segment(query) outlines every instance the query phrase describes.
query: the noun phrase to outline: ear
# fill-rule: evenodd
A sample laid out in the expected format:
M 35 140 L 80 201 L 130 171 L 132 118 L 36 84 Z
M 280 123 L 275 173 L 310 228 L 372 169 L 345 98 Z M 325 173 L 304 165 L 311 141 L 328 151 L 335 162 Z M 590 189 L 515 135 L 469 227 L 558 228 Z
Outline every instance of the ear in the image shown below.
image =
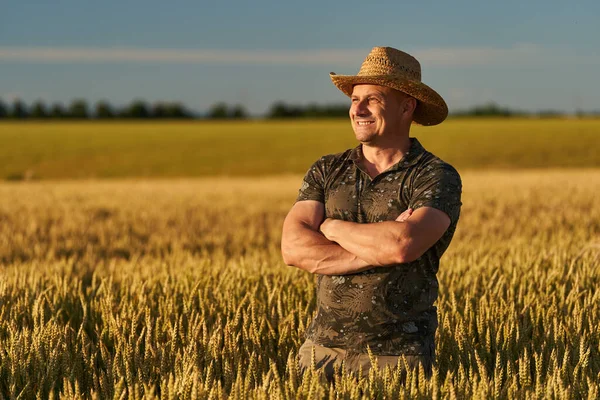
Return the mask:
M 413 114 L 417 106 L 417 101 L 414 97 L 409 97 L 403 102 L 402 111 L 405 113 Z

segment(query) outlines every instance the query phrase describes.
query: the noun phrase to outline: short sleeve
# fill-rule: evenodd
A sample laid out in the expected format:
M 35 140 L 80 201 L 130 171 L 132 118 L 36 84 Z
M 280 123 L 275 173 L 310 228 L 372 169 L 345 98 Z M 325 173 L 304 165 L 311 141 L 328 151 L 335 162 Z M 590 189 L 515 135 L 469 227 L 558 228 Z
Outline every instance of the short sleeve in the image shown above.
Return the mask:
M 449 217 L 451 221 L 451 225 L 457 223 L 460 213 L 462 188 L 462 184 L 460 176 L 456 170 L 450 165 L 446 163 L 440 163 L 426 167 L 415 181 L 413 193 L 410 203 L 410 206 L 413 210 L 422 207 L 430 207 L 438 209 L 446 213 Z
M 324 189 L 325 185 L 324 162 L 323 158 L 314 163 L 309 169 L 303 179 L 296 201 L 315 200 L 324 203 L 325 201 L 325 193 Z

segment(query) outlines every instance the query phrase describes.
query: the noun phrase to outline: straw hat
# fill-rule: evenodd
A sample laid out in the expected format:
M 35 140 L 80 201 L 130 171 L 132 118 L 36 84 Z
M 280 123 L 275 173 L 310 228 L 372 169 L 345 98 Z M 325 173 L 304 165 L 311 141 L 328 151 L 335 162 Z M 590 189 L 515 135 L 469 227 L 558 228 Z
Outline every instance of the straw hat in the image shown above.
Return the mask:
M 422 125 L 435 125 L 440 123 L 447 117 L 448 111 L 447 105 L 441 96 L 428 86 L 421 82 L 421 68 L 419 62 L 409 54 L 390 47 L 374 47 L 364 61 L 359 72 L 356 76 L 330 74 L 333 83 L 349 97 L 352 93 L 355 84 L 371 84 L 389 87 L 395 89 L 411 96 L 419 100 L 413 116 L 413 120 Z

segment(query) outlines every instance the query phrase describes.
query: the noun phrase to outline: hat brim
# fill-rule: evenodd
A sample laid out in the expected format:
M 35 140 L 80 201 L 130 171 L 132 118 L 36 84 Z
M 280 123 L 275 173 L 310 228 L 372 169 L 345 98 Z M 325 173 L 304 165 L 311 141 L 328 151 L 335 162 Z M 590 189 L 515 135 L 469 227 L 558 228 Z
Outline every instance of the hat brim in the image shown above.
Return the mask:
M 359 84 L 371 84 L 389 87 L 402 92 L 411 96 L 418 100 L 418 104 L 413 115 L 413 119 L 416 123 L 427 126 L 436 125 L 444 121 L 448 114 L 448 108 L 444 100 L 439 94 L 424 83 L 403 77 L 396 77 L 387 75 L 371 76 L 364 76 L 338 75 L 331 72 L 330 77 L 335 86 L 339 88 L 343 93 L 350 97 L 352 94 L 353 86 Z

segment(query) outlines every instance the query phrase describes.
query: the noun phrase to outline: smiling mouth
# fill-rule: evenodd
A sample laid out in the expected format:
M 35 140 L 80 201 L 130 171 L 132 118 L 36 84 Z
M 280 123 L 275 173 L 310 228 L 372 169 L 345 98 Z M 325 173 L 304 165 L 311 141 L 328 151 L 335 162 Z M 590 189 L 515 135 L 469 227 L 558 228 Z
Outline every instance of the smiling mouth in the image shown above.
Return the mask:
M 374 123 L 374 121 L 357 121 L 357 125 L 361 126 L 365 126 L 370 125 Z

